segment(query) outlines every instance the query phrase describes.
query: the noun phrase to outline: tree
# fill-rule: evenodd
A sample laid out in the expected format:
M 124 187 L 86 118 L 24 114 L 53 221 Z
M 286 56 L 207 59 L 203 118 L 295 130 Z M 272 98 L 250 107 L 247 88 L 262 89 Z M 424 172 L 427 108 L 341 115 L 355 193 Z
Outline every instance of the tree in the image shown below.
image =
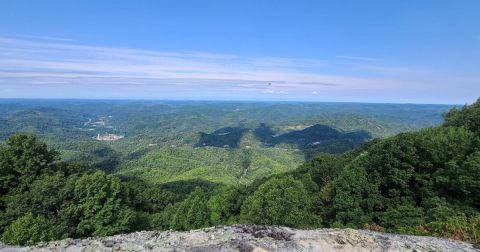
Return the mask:
M 9 194 L 10 195 L 27 191 L 30 184 L 42 174 L 52 173 L 55 171 L 54 162 L 59 159 L 59 152 L 53 149 L 49 149 L 45 143 L 37 140 L 35 136 L 29 135 L 18 134 L 10 137 L 6 145 L 0 149 L 0 197 Z
M 83 176 L 75 183 L 75 198 L 76 204 L 70 206 L 70 212 L 80 220 L 80 222 L 77 227 L 77 232 L 83 235 L 106 236 L 120 233 L 128 231 L 135 218 L 135 213 L 127 206 L 125 189 L 119 179 L 111 175 L 107 175 L 103 172 L 99 171 L 93 174 Z
M 480 97 L 476 102 L 469 106 L 465 105 L 460 111 L 456 106 L 449 111 L 443 114 L 445 120 L 442 126 L 449 127 L 464 127 L 477 134 L 479 133 L 480 125 Z
M 242 205 L 244 201 L 247 197 L 247 188 L 243 184 L 238 186 L 230 186 L 226 188 L 222 195 L 217 195 L 210 198 L 207 204 L 211 215 L 211 225 L 221 225 L 219 224 L 227 225 L 235 223 L 240 214 Z
M 210 214 L 208 210 L 207 204 L 207 200 L 203 191 L 201 188 L 197 187 L 195 191 L 191 193 L 187 199 L 182 202 L 174 216 L 171 225 L 171 229 L 182 231 L 203 228 L 210 226 Z
M 7 244 L 14 245 L 26 245 L 29 241 L 35 244 L 41 241 L 49 241 L 53 240 L 52 231 L 52 226 L 50 222 L 40 215 L 36 217 L 31 213 L 28 213 L 14 221 L 7 229 L 2 236 L 1 240 Z
M 304 187 L 308 192 L 312 194 L 318 191 L 318 185 L 314 182 L 313 181 L 309 173 L 304 173 L 306 174 L 303 174 L 300 180 L 304 186 Z
M 241 219 L 249 223 L 269 225 L 282 225 L 292 227 L 303 228 L 309 226 L 317 226 L 319 222 L 318 216 L 315 216 L 312 211 L 312 201 L 310 195 L 304 188 L 303 184 L 299 181 L 294 180 L 291 176 L 280 179 L 274 178 L 261 185 L 252 196 L 248 197 L 244 202 L 241 213 Z
M 166 230 L 170 229 L 171 223 L 175 214 L 177 211 L 181 203 L 177 201 L 174 205 L 170 204 L 165 207 L 163 211 L 159 213 L 155 213 L 151 215 L 150 226 L 151 230 Z
M 472 142 L 476 142 L 474 133 L 462 127 L 432 127 L 416 132 L 401 133 L 395 137 L 383 141 L 369 148 L 368 152 L 360 156 L 347 166 L 333 184 L 335 196 L 334 195 L 332 212 L 335 216 L 334 221 L 347 226 L 358 227 L 375 222 L 382 224 L 390 230 L 398 230 L 405 227 L 408 221 L 400 218 L 410 219 L 410 223 L 418 222 L 418 216 L 425 215 L 420 211 L 428 211 L 428 208 L 423 208 L 431 198 L 443 198 L 448 202 L 462 209 L 478 209 L 480 181 L 480 153 L 472 147 Z M 415 214 L 409 215 L 403 214 L 413 210 Z

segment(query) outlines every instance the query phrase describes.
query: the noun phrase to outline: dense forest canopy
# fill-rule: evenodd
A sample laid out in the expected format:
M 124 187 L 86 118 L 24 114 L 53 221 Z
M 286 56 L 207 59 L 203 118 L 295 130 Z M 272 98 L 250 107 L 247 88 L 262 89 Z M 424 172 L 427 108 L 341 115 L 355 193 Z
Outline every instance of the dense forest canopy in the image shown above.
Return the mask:
M 432 111 L 440 111 L 441 106 L 387 105 L 382 109 L 350 104 L 242 104 L 220 103 L 221 110 L 216 103 L 195 104 L 178 102 L 153 104 L 146 102 L 112 102 L 112 108 L 86 102 L 69 102 L 62 109 L 48 103 L 53 109 L 40 108 L 33 102 L 20 105 L 11 105 L 3 107 L 2 127 L 15 131 L 16 127 L 26 127 L 36 134 L 8 134 L 4 130 L 5 144 L 0 150 L 0 226 L 1 240 L 9 244 L 20 244 L 72 237 L 104 236 L 141 230 L 190 230 L 214 225 L 239 223 L 281 225 L 298 228 L 341 227 L 364 228 L 406 234 L 442 236 L 478 242 L 474 234 L 479 232 L 480 222 L 480 164 L 479 101 L 461 109 L 454 108 L 443 114 L 444 122 L 438 126 Z M 113 118 L 122 116 L 122 110 L 134 118 L 145 120 L 137 124 L 112 124 Z M 113 141 L 99 141 L 93 138 L 103 131 L 112 134 L 124 134 L 124 138 Z M 66 114 L 73 117 L 81 115 L 88 120 L 65 122 L 53 119 Z M 41 121 L 48 126 L 23 123 L 22 116 L 30 118 L 52 117 Z M 381 139 L 385 131 L 368 130 L 372 127 L 389 131 L 390 137 Z M 282 117 L 282 110 L 288 114 L 300 106 L 306 109 Z M 410 130 L 428 126 L 417 131 L 397 133 L 406 127 Z M 401 113 L 406 108 L 423 116 Z M 236 118 L 236 125 L 228 124 L 226 117 Z M 356 114 L 344 113 L 350 106 L 354 106 Z M 382 114 L 397 121 L 379 120 Z M 202 113 L 209 114 L 212 121 L 204 120 Z M 218 142 L 232 143 L 230 147 L 220 146 Z M 465 232 L 461 235 L 455 232 L 460 226 Z M 237 109 L 253 110 L 242 114 Z M 95 111 L 96 117 L 100 121 L 90 120 Z M 91 122 L 99 122 L 96 127 L 89 126 Z M 90 108 L 91 112 L 84 111 L 82 106 Z
M 186 191 L 179 187 L 187 181 L 196 183 L 209 193 L 214 187 L 221 188 L 229 185 L 248 184 L 259 178 L 282 172 L 290 171 L 307 162 L 320 153 L 340 154 L 359 146 L 363 141 L 378 137 L 385 138 L 404 132 L 441 124 L 443 113 L 452 106 L 442 105 L 387 104 L 248 102 L 115 100 L 46 100 L 0 99 L 0 145 L 5 145 L 9 137 L 17 133 L 32 134 L 60 152 L 63 161 L 82 161 L 109 174 L 113 174 L 125 181 L 140 178 L 151 184 L 188 193 L 194 190 L 195 186 Z

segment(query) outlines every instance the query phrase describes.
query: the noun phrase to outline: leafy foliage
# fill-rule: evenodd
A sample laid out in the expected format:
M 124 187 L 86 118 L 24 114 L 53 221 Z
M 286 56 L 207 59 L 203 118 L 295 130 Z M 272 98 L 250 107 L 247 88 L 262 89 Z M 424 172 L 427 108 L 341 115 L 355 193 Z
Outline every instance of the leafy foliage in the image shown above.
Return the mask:
M 7 230 L 3 233 L 2 237 L 2 241 L 8 244 L 15 245 L 27 245 L 29 241 L 33 244 L 36 244 L 41 241 L 51 241 L 53 237 L 52 232 L 52 226 L 50 222 L 41 216 L 34 217 L 33 213 L 27 213 L 27 214 L 14 221 Z
M 262 224 L 267 225 L 282 225 L 291 227 L 304 228 L 308 226 L 315 226 L 318 221 L 312 212 L 312 200 L 301 182 L 295 180 L 291 177 L 287 177 L 283 179 L 278 179 L 274 178 L 260 186 L 254 194 L 246 199 L 243 205 L 240 217 L 248 223 Z
M 83 235 L 106 236 L 120 233 L 129 230 L 129 226 L 134 220 L 135 214 L 126 204 L 126 194 L 125 189 L 119 179 L 110 175 L 105 175 L 105 173 L 99 171 L 91 175 L 87 174 L 78 179 L 75 185 L 75 196 L 76 204 L 70 206 L 69 211 L 80 220 L 76 230 Z
M 333 227 L 350 227 L 409 234 L 442 236 L 475 242 L 480 208 L 480 137 L 478 133 L 478 102 L 460 110 L 455 108 L 444 115 L 444 125 L 413 132 L 401 133 L 394 137 L 362 142 L 376 136 L 386 137 L 404 131 L 437 124 L 444 107 L 405 105 L 389 105 L 381 106 L 351 104 L 303 104 L 178 102 L 162 103 L 109 101 L 91 102 L 77 101 L 61 103 L 62 109 L 49 108 L 61 105 L 35 102 L 22 105 L 0 106 L 0 128 L 4 129 L 0 152 L 0 229 L 5 243 L 18 244 L 69 237 L 102 236 L 140 230 L 168 229 L 187 230 L 222 224 L 247 223 L 282 225 L 299 228 L 328 226 Z M 106 132 L 125 135 L 124 139 L 112 142 L 97 142 L 92 137 Z M 37 132 L 40 139 L 60 149 L 55 151 L 32 135 L 14 135 L 7 139 L 12 130 Z M 60 153 L 68 161 L 58 162 Z M 69 162 L 79 158 L 87 163 Z M 37 123 L 22 124 L 26 119 Z
M 174 230 L 179 230 L 181 231 L 208 227 L 210 224 L 209 218 L 210 214 L 207 205 L 207 201 L 204 193 L 201 189 L 197 187 L 195 191 L 191 193 L 187 199 L 181 203 L 178 209 L 173 217 L 171 224 L 171 228 Z
M 18 134 L 11 137 L 7 143 L 7 146 L 0 148 L 0 197 L 11 194 L 24 192 L 32 182 L 42 174 L 54 173 L 53 162 L 57 160 L 59 153 L 56 151 L 47 147 L 45 143 L 39 141 L 32 135 L 24 135 Z
M 427 128 L 417 132 L 401 133 L 395 137 L 384 140 L 368 149 L 368 153 L 359 156 L 346 167 L 333 184 L 334 194 L 331 212 L 334 216 L 331 223 L 359 228 L 366 223 L 378 223 L 390 232 L 409 233 L 417 233 L 415 226 L 420 226 L 424 220 L 429 222 L 422 227 L 435 226 L 442 226 L 446 223 L 452 223 L 452 216 L 459 211 L 467 211 L 476 215 L 480 209 L 480 193 L 480 163 L 479 142 L 475 125 L 478 102 L 461 110 L 453 109 L 445 115 L 446 121 L 442 127 Z M 440 235 L 437 230 L 435 234 Z

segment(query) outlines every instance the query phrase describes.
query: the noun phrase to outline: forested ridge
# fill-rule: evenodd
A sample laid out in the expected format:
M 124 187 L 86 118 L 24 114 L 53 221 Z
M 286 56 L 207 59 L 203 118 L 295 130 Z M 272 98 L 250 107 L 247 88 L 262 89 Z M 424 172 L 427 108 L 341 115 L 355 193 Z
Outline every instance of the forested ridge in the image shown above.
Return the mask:
M 109 174 L 114 174 L 125 181 L 141 177 L 149 183 L 184 192 L 178 185 L 193 181 L 207 191 L 220 189 L 228 185 L 247 184 L 259 178 L 281 172 L 291 171 L 320 153 L 339 154 L 359 146 L 363 141 L 378 137 L 384 138 L 403 132 L 440 124 L 442 113 L 451 107 L 443 105 L 380 104 L 330 103 L 232 102 L 198 101 L 51 100 L 0 99 L 0 146 L 5 144 L 9 137 L 17 133 L 32 134 L 60 152 L 63 161 L 82 161 Z
M 127 138 L 131 149 L 119 151 L 114 148 L 121 140 L 97 148 L 123 158 L 121 163 L 107 168 L 96 162 L 60 161 L 61 153 L 33 135 L 17 134 L 9 137 L 0 151 L 0 223 L 1 241 L 10 244 L 23 244 L 72 237 L 104 236 L 142 230 L 191 230 L 215 225 L 236 223 L 280 225 L 298 228 L 343 227 L 360 228 L 404 234 L 440 236 L 478 242 L 480 201 L 480 100 L 473 104 L 459 109 L 455 107 L 443 115 L 443 124 L 411 132 L 404 132 L 385 139 L 366 137 L 362 131 L 340 131 L 327 125 L 302 127 L 287 132 L 285 123 L 293 118 L 284 118 L 269 126 L 265 123 L 232 125 L 202 133 L 179 132 L 176 136 L 158 136 L 158 143 L 142 134 Z M 302 142 L 304 137 L 314 136 L 323 138 L 319 142 L 347 143 L 349 147 L 330 152 L 321 151 L 321 143 L 313 146 Z M 180 141 L 162 147 L 160 143 L 164 137 L 193 140 L 191 144 Z M 231 140 L 240 147 L 223 148 L 215 145 L 218 138 Z M 59 146 L 70 144 L 74 155 L 82 152 L 82 147 L 76 142 L 65 141 Z M 254 141 L 242 136 L 249 136 L 253 139 L 267 139 L 272 146 L 254 146 Z M 274 146 L 295 146 L 300 151 L 291 151 L 289 156 L 281 149 Z M 137 148 L 143 138 L 154 149 L 143 152 L 144 148 Z M 265 170 L 264 167 L 275 167 L 274 162 L 295 167 Z M 298 122 L 308 120 L 308 116 L 296 113 Z M 249 168 L 239 174 L 234 171 L 236 166 Z M 254 177 L 248 177 L 248 170 L 260 170 Z M 300 162 L 306 155 L 314 156 L 307 162 Z M 416 124 L 420 118 L 409 117 Z M 309 154 L 314 149 L 322 153 Z M 106 164 L 116 160 L 105 159 Z M 219 113 L 218 117 L 226 116 L 224 112 Z M 16 111 L 5 116 L 15 116 Z M 241 178 L 250 182 L 242 184 Z M 188 145 L 177 148 L 179 143 Z M 238 138 L 231 133 L 243 135 Z M 196 114 L 188 114 L 188 119 Z

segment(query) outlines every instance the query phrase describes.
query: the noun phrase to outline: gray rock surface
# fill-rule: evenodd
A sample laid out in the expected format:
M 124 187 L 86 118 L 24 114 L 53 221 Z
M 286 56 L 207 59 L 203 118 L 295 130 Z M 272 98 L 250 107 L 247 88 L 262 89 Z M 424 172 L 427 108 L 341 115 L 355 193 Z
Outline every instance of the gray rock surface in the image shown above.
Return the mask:
M 342 229 L 299 230 L 276 226 L 257 226 L 233 225 L 231 226 L 220 226 L 187 232 L 159 231 L 139 232 L 108 237 L 77 239 L 68 239 L 46 243 L 41 243 L 35 246 L 25 247 L 10 247 L 0 243 L 0 252 L 35 251 L 95 252 L 134 251 L 172 251 L 179 252 L 183 251 L 202 252 L 219 251 L 223 252 L 232 251 L 250 252 L 273 251 L 320 251 L 324 252 L 337 251 L 350 251 L 381 252 L 388 251 L 411 252 L 425 252 L 438 251 L 453 252 L 457 251 L 480 252 L 480 245 L 440 238 L 399 235 L 362 230 Z

